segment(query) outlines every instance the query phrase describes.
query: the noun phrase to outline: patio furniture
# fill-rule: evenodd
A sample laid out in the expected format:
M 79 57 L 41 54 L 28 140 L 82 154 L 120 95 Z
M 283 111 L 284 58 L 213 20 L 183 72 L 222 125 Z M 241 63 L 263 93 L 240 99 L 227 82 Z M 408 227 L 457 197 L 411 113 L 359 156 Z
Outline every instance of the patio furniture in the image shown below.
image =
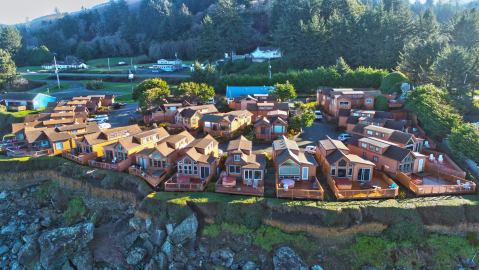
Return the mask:
M 222 179 L 222 185 L 225 187 L 235 187 L 236 185 L 236 178 L 231 176 L 224 176 Z
M 292 188 L 294 187 L 295 183 L 296 182 L 292 179 L 285 179 L 281 180 L 281 182 L 282 184 L 285 189 Z

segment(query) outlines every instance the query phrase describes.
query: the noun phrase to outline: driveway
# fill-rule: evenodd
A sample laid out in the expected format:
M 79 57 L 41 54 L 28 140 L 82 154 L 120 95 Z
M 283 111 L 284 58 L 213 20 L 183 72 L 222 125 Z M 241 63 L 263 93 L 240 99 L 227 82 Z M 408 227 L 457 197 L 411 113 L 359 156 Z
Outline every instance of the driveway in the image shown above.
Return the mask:
M 324 121 L 315 121 L 311 127 L 305 128 L 301 134 L 295 140 L 300 148 L 303 149 L 308 145 L 314 145 L 320 140 L 324 139 L 328 136 L 334 139 L 336 139 L 341 132 L 336 131 L 336 125 L 332 123 L 329 123 L 323 120 Z M 271 141 L 266 143 L 253 143 L 253 150 L 256 154 L 265 153 L 271 153 L 272 149 L 272 145 Z M 227 147 L 228 143 L 220 143 L 219 148 L 225 152 Z
M 130 103 L 125 105 L 125 106 L 121 108 L 116 110 L 112 110 L 109 115 L 109 119 L 108 123 L 109 123 L 113 126 L 111 127 L 116 127 L 125 126 L 130 124 L 129 120 L 132 118 L 139 119 L 140 115 L 136 110 L 138 107 L 137 103 Z

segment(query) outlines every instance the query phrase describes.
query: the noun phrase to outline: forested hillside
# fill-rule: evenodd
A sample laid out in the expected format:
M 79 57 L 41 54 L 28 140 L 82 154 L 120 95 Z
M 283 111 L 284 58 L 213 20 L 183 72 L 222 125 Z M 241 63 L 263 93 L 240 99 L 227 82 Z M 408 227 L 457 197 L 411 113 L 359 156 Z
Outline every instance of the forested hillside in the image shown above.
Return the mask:
M 96 9 L 86 10 L 56 20 L 40 22 L 31 27 L 27 24 L 19 26 L 23 39 L 23 47 L 16 57 L 17 65 L 35 64 L 30 51 L 43 45 L 60 56 L 76 55 L 84 59 L 112 56 L 146 55 L 153 59 L 164 57 L 173 57 L 177 52 L 182 59 L 215 60 L 232 51 L 239 53 L 248 52 L 260 45 L 273 45 L 282 49 L 291 68 L 307 68 L 333 64 L 340 55 L 353 67 L 366 66 L 392 69 L 400 63 L 402 53 L 408 56 L 420 48 L 435 53 L 443 49 L 444 45 L 449 42 L 469 48 L 470 43 L 475 43 L 477 33 L 459 22 L 478 16 L 475 11 L 462 12 L 468 6 L 452 4 L 434 4 L 430 1 L 411 4 L 406 0 L 200 0 L 143 0 L 132 6 L 124 0 L 117 0 Z M 415 61 L 431 60 L 429 53 Z M 461 39 L 461 35 L 471 35 L 471 38 Z

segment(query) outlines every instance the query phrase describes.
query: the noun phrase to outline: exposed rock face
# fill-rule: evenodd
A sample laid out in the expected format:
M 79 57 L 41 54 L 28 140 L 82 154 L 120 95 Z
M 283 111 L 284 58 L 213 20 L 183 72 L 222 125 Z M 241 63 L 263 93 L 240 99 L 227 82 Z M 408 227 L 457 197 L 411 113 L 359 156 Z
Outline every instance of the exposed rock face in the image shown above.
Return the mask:
M 61 269 L 70 256 L 72 257 L 85 248 L 89 242 L 93 239 L 93 235 L 94 225 L 91 223 L 84 223 L 72 227 L 60 228 L 44 232 L 40 236 L 38 240 L 41 252 L 40 255 L 40 261 L 42 266 L 46 269 Z
M 274 269 L 277 270 L 308 270 L 307 266 L 295 251 L 289 247 L 285 246 L 276 250 L 275 254 L 273 258 Z
M 195 240 L 198 227 L 198 221 L 195 215 L 193 214 L 192 214 L 178 225 L 173 230 L 168 236 L 172 243 L 177 244 L 183 244 L 189 240 Z
M 227 248 L 215 251 L 210 255 L 213 264 L 219 266 L 227 267 L 228 268 L 232 266 L 234 259 L 234 253 L 231 249 Z
M 129 253 L 126 260 L 129 265 L 136 265 L 140 263 L 145 257 L 147 253 L 148 252 L 144 249 L 139 247 L 134 247 Z

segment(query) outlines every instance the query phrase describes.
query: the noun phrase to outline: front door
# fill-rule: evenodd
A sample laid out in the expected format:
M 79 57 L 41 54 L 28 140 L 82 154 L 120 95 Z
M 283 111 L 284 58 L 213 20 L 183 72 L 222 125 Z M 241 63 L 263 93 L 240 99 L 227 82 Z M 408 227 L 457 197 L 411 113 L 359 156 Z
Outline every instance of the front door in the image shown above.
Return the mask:
M 423 172 L 424 166 L 424 159 L 419 159 L 418 164 L 418 170 L 419 174 L 421 172 Z
M 200 178 L 203 179 L 207 178 L 209 176 L 210 172 L 209 167 L 200 167 Z

